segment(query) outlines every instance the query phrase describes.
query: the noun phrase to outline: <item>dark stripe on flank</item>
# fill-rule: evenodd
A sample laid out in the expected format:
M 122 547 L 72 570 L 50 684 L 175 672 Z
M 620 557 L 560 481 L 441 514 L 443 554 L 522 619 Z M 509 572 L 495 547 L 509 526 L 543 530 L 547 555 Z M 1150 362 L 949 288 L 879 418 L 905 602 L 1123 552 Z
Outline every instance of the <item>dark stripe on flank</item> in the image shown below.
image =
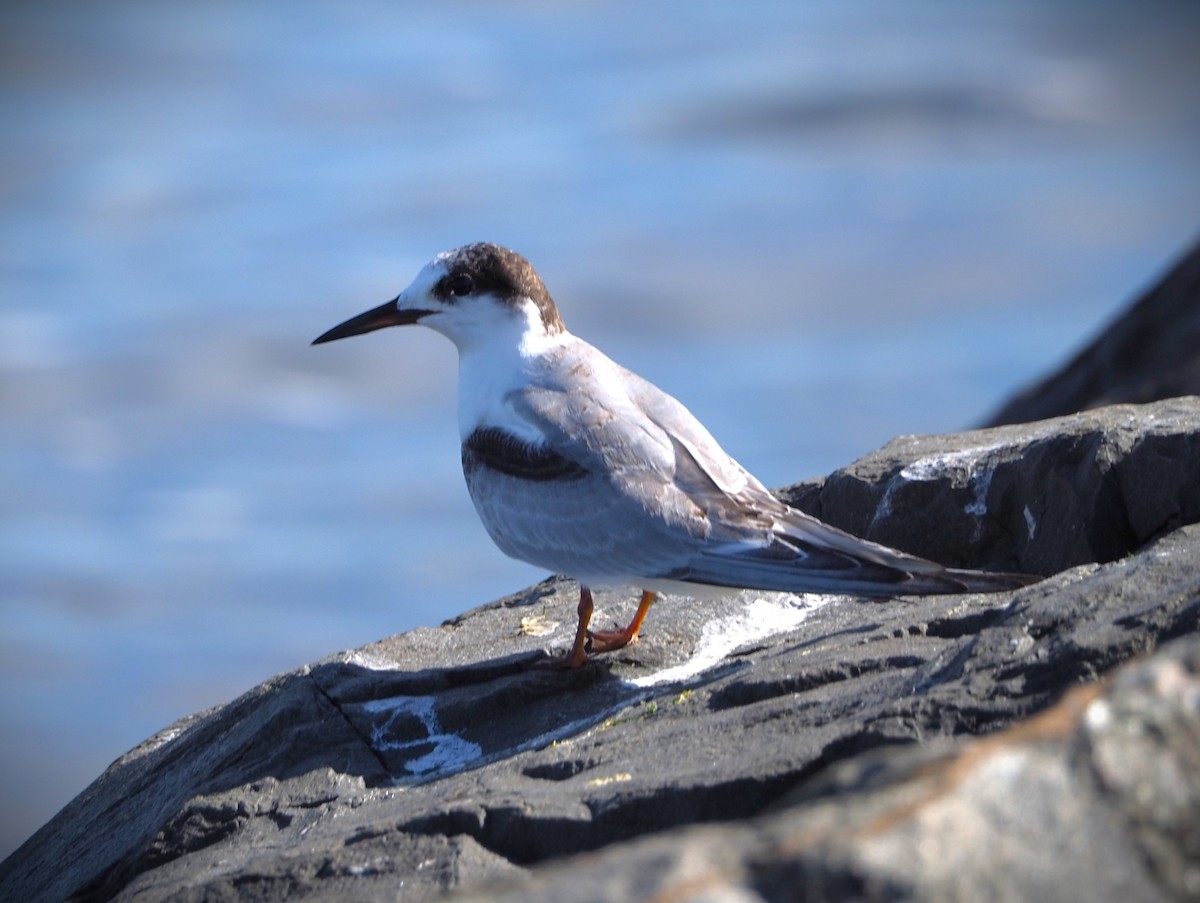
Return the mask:
M 468 473 L 481 467 L 513 477 L 532 481 L 571 480 L 582 478 L 588 473 L 583 467 L 548 448 L 529 443 L 501 429 L 493 427 L 475 430 L 462 445 L 462 460 L 464 471 Z

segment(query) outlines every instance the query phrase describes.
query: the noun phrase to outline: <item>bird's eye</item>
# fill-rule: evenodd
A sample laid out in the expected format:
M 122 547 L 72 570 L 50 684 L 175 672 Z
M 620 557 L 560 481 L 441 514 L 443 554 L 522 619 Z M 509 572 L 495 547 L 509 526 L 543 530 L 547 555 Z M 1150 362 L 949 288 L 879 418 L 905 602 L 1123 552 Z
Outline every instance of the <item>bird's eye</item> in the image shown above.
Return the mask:
M 446 287 L 450 295 L 457 297 L 463 297 L 470 294 L 474 288 L 474 283 L 472 278 L 467 274 L 461 272 L 450 277 Z

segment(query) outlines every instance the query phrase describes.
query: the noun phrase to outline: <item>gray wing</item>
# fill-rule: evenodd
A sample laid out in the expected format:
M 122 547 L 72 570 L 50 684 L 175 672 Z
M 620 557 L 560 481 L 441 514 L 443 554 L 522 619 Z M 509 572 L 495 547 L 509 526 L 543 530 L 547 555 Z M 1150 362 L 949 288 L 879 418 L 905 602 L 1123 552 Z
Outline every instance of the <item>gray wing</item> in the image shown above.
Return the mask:
M 784 591 L 843 592 L 885 596 L 908 592 L 963 592 L 976 572 L 950 572 L 942 566 L 847 534 L 780 502 L 761 483 L 730 457 L 687 409 L 673 397 L 582 343 L 567 347 L 546 376 L 509 398 L 517 413 L 538 427 L 555 453 L 581 467 L 589 476 L 578 513 L 591 540 L 608 546 L 609 559 L 620 558 L 624 574 L 724 586 Z M 596 535 L 605 529 L 637 531 L 616 551 L 613 539 Z M 589 504 L 606 513 L 601 517 L 589 517 Z
M 647 381 L 611 361 L 582 341 L 563 349 L 549 373 L 508 397 L 514 410 L 538 429 L 554 452 L 608 481 L 610 490 L 639 511 L 666 522 L 696 542 L 734 541 L 765 537 L 772 523 L 768 512 L 788 510 L 722 449 L 708 432 L 683 405 Z

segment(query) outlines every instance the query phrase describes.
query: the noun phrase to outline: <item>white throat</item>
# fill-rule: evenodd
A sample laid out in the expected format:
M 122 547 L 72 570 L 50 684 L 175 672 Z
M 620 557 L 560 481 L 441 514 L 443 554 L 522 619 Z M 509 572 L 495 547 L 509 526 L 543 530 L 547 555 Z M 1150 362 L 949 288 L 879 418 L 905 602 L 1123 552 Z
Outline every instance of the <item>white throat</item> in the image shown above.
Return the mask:
M 541 441 L 539 432 L 515 412 L 508 398 L 511 392 L 529 384 L 547 353 L 563 343 L 568 334 L 564 331 L 548 336 L 536 306 L 528 301 L 516 310 L 494 308 L 496 315 L 483 317 L 463 328 L 442 331 L 455 342 L 459 353 L 458 384 L 458 413 L 460 437 L 464 440 L 479 427 L 500 427 L 530 441 Z M 427 324 L 438 329 L 435 317 Z

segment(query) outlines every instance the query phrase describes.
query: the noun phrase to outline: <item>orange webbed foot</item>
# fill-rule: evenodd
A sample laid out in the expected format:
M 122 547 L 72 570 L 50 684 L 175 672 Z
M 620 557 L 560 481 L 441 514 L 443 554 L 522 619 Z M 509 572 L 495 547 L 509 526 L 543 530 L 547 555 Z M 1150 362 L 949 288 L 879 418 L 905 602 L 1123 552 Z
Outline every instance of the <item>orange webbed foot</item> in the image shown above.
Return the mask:
M 637 641 L 640 628 L 656 596 L 655 592 L 643 591 L 642 598 L 634 618 L 625 629 L 612 631 L 589 631 L 588 627 L 594 608 L 593 598 L 589 588 L 581 585 L 578 612 L 578 623 L 572 649 L 565 655 L 540 663 L 536 667 L 562 670 L 579 668 L 591 661 L 588 653 L 601 653 L 617 650 Z
M 595 653 L 614 651 L 637 642 L 640 629 L 651 606 L 657 597 L 656 592 L 644 591 L 637 611 L 627 628 L 610 631 L 587 631 L 586 650 Z

